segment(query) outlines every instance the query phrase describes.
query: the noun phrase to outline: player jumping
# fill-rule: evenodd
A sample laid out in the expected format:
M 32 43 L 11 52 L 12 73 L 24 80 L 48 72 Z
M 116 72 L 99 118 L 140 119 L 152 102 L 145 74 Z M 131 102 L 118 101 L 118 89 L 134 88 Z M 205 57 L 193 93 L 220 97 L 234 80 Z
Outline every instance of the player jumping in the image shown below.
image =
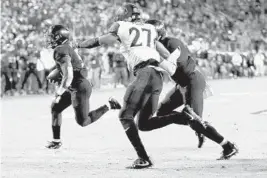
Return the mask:
M 53 141 L 49 142 L 46 147 L 50 149 L 58 149 L 62 144 L 60 138 L 60 130 L 62 121 L 62 117 L 61 113 L 68 107 L 72 104 L 75 112 L 75 117 L 76 121 L 80 126 L 84 127 L 96 121 L 105 113 L 110 109 L 120 109 L 121 107 L 119 103 L 115 99 L 111 98 L 108 102 L 110 104 L 104 105 L 93 111 L 89 112 L 89 99 L 92 91 L 92 87 L 89 82 L 86 78 L 87 72 L 83 62 L 79 55 L 77 54 L 71 46 L 69 41 L 70 35 L 70 31 L 65 27 L 61 25 L 53 25 L 49 30 L 47 35 L 48 39 L 48 43 L 51 48 L 54 49 L 54 59 L 56 63 L 56 69 L 62 73 L 62 78 L 59 87 L 56 92 L 56 96 L 53 102 L 51 107 L 52 119 L 52 123 Z M 53 78 L 50 80 L 58 80 L 57 78 Z
M 129 70 L 133 72 L 136 77 L 135 79 L 127 88 L 124 98 L 123 106 L 120 113 L 119 117 L 122 125 L 128 138 L 135 149 L 139 158 L 134 161 L 132 168 L 138 169 L 139 168 L 144 168 L 152 166 L 152 163 L 139 136 L 138 129 L 134 121 L 135 116 L 138 114 L 137 119 L 137 126 L 143 125 L 140 123 L 145 123 L 150 119 L 157 109 L 159 97 L 163 87 L 162 70 L 158 65 L 166 67 L 166 71 L 173 69 L 172 66 L 168 66 L 165 61 L 161 61 L 160 56 L 157 50 L 160 51 L 161 55 L 166 56 L 166 52 L 169 53 L 160 42 L 155 43 L 158 36 L 155 26 L 142 22 L 140 18 L 140 11 L 134 4 L 125 4 L 119 8 L 116 14 L 116 22 L 111 27 L 108 33 L 102 36 L 82 42 L 77 45 L 78 48 L 91 48 L 99 46 L 103 44 L 112 44 L 119 41 L 121 44 L 121 52 L 126 58 Z M 159 122 L 166 122 L 163 120 L 150 124 L 156 127 Z
M 149 120 L 157 120 L 165 118 L 166 122 L 169 121 L 169 124 L 173 123 L 177 123 L 177 118 L 179 118 L 181 125 L 188 125 L 199 134 L 199 147 L 201 147 L 204 141 L 200 134 L 201 133 L 213 141 L 221 145 L 223 149 L 222 156 L 218 159 L 229 159 L 238 152 L 237 146 L 229 141 L 228 141 L 220 134 L 216 130 L 211 124 L 206 121 L 202 121 L 203 105 L 203 93 L 206 86 L 206 82 L 204 76 L 196 69 L 196 65 L 195 61 L 191 56 L 189 51 L 187 47 L 183 42 L 176 38 L 167 36 L 166 31 L 162 22 L 157 20 L 148 20 L 147 23 L 155 26 L 159 34 L 159 40 L 170 53 L 176 52 L 178 48 L 180 55 L 175 62 L 177 66 L 175 73 L 171 77 L 176 83 L 175 87 L 169 92 L 165 98 L 161 103 L 159 108 L 157 112 L 158 117 L 154 117 Z M 185 102 L 184 103 L 183 96 L 180 90 L 179 86 L 186 87 Z M 182 112 L 177 112 L 173 110 L 183 105 L 183 104 L 187 105 Z M 151 130 L 154 128 L 150 128 L 150 123 L 144 123 L 143 130 Z M 185 114 L 187 114 L 191 117 L 186 117 Z

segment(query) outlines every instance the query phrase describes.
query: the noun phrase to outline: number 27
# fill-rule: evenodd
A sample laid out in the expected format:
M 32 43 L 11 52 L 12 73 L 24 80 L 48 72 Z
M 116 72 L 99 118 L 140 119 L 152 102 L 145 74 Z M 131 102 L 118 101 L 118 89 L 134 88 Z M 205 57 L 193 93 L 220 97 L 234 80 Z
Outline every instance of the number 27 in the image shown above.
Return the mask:
M 129 29 L 130 34 L 132 34 L 132 32 L 135 32 L 135 35 L 133 40 L 131 44 L 131 47 L 136 46 L 140 46 L 144 45 L 140 40 L 140 32 L 141 34 L 140 30 L 134 27 L 133 27 Z M 142 31 L 142 32 L 146 32 L 147 34 L 147 41 L 145 45 L 149 47 L 150 47 L 151 41 L 151 31 L 150 29 L 142 28 L 141 27 Z M 139 40 L 139 44 L 138 42 Z

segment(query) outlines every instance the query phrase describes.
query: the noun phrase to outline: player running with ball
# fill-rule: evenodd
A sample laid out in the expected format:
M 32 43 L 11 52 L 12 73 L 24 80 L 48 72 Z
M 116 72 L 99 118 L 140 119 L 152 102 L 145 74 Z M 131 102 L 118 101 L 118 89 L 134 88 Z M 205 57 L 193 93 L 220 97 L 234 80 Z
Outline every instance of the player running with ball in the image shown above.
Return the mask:
M 89 82 L 86 78 L 87 72 L 83 62 L 79 55 L 76 53 L 70 44 L 69 40 L 70 36 L 70 31 L 65 27 L 61 25 L 53 25 L 49 30 L 47 35 L 48 39 L 48 44 L 54 51 L 54 59 L 56 63 L 56 69 L 48 76 L 48 80 L 55 82 L 60 81 L 60 85 L 56 92 L 56 96 L 53 102 L 51 107 L 52 121 L 52 125 L 53 139 L 46 147 L 50 149 L 58 149 L 62 144 L 60 138 L 60 131 L 62 120 L 62 111 L 63 111 L 72 104 L 75 112 L 75 117 L 76 121 L 80 126 L 84 127 L 96 121 L 104 114 L 110 109 L 120 109 L 121 107 L 116 100 L 111 98 L 109 101 L 109 104 L 104 105 L 93 111 L 89 112 L 89 99 L 92 91 L 92 87 Z M 62 75 L 62 79 L 58 78 L 59 75 L 58 71 Z

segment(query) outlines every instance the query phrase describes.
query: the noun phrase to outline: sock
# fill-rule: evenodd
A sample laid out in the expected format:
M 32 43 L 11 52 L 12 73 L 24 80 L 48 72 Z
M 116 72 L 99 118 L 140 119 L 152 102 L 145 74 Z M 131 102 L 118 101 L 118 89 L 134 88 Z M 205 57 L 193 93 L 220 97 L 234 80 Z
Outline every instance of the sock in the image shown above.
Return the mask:
M 53 139 L 54 142 L 61 142 L 61 140 L 59 139 Z
M 219 144 L 223 147 L 226 143 L 227 145 L 227 140 L 225 139 L 223 139 L 223 141 Z
M 91 118 L 91 123 L 95 122 L 97 120 L 109 110 L 109 107 L 106 105 L 104 105 L 102 106 L 97 109 L 93 111 L 89 112 L 88 116 Z
M 55 140 L 59 140 L 60 142 L 60 128 L 62 127 L 58 126 L 52 126 L 53 135 L 53 139 Z
M 130 123 L 130 127 L 125 131 L 128 138 L 135 149 L 137 153 L 138 157 L 148 160 L 149 159 L 144 147 L 139 136 L 138 131 L 134 123 L 134 121 L 131 125 Z
M 108 102 L 104 105 L 108 107 L 108 110 L 112 110 L 111 109 L 109 102 Z
M 144 119 L 140 119 L 140 123 L 139 124 L 140 130 L 145 131 L 150 131 L 156 129 L 161 128 L 174 123 L 176 124 L 183 125 L 188 125 L 188 118 L 183 115 L 183 114 L 179 112 L 173 111 L 171 114 L 160 116 L 153 117 L 149 119 L 142 122 Z
M 224 140 L 224 137 L 219 133 L 217 131 L 214 127 L 209 124 L 207 124 L 207 126 L 205 130 L 206 130 L 207 136 L 209 138 L 215 142 L 219 144 Z M 205 133 L 204 135 L 206 136 Z

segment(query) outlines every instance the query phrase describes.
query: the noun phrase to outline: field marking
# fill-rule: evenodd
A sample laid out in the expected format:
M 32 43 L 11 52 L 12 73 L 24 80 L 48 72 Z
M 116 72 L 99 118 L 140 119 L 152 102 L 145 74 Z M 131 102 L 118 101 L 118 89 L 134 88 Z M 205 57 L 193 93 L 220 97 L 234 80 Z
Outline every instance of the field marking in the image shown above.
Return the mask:
M 224 96 L 237 96 L 252 95 L 267 95 L 267 92 L 226 92 L 222 93 L 219 93 L 219 95 Z

